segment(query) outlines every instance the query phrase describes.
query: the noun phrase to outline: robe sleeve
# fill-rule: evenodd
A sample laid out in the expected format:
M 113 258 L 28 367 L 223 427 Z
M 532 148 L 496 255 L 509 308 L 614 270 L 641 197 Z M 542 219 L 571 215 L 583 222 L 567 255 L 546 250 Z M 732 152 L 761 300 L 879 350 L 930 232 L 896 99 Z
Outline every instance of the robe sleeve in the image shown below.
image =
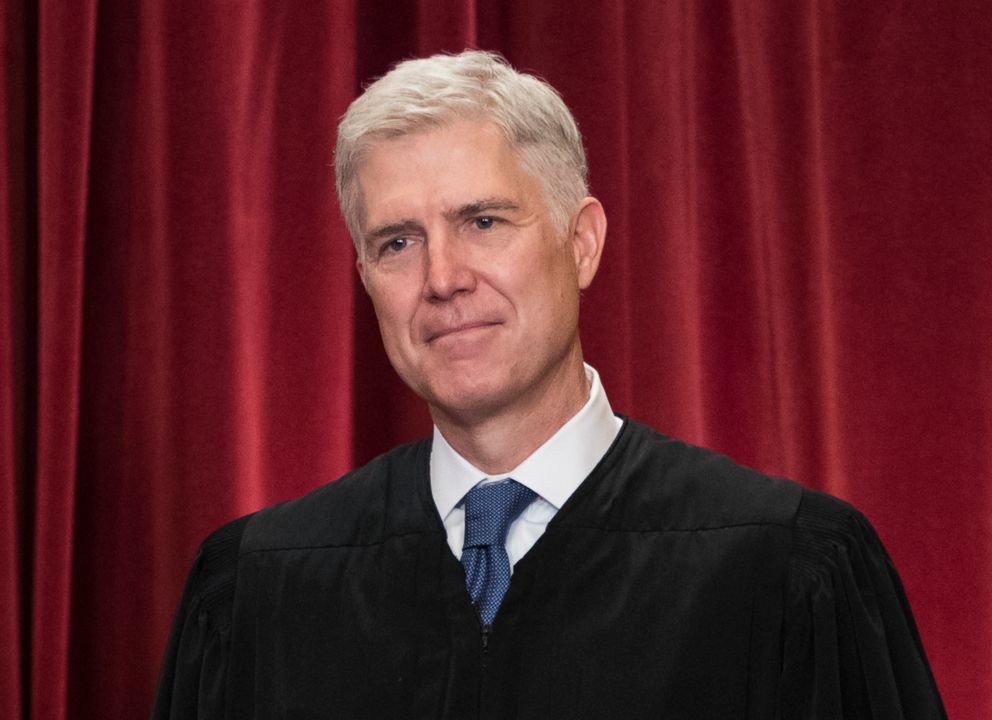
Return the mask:
M 174 620 L 159 678 L 152 720 L 209 720 L 225 718 L 226 671 L 228 667 L 230 628 L 240 541 L 248 517 L 244 517 L 216 530 L 200 547 L 186 581 L 181 601 Z
M 870 523 L 852 507 L 830 496 L 806 490 L 796 517 L 785 618 L 781 694 L 781 717 L 786 720 L 812 718 L 873 718 L 889 720 L 947 718 L 908 603 L 894 565 Z

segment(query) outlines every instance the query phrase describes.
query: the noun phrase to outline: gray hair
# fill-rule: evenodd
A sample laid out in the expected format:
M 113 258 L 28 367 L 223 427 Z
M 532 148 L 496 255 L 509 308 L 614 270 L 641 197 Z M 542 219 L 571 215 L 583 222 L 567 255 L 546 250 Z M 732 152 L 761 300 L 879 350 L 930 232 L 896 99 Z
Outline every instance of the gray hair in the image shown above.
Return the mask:
M 574 119 L 558 92 L 542 79 L 515 71 L 500 54 L 480 51 L 466 51 L 456 55 L 436 55 L 429 58 L 404 61 L 372 84 L 350 105 L 339 126 L 335 155 L 336 185 L 342 212 L 359 253 L 365 212 L 356 176 L 368 146 L 378 141 L 443 128 L 458 120 L 487 122 L 496 127 L 519 153 L 522 168 L 539 182 L 553 223 L 561 234 L 567 232 L 572 213 L 588 192 L 586 159 L 581 136 Z

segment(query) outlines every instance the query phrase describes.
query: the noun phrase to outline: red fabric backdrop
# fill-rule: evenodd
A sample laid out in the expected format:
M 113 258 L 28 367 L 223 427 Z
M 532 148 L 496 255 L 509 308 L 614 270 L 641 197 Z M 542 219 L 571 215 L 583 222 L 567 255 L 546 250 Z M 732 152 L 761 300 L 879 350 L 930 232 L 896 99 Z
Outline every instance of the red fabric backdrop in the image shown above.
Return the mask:
M 222 521 L 320 485 L 397 442 L 427 432 L 427 414 L 387 367 L 332 191 L 331 151 L 336 120 L 364 82 L 404 57 L 471 45 L 501 50 L 518 67 L 538 72 L 563 92 L 587 138 L 594 192 L 605 202 L 611 225 L 604 267 L 582 304 L 586 356 L 600 371 L 615 408 L 674 434 L 851 500 L 872 518 L 901 571 L 951 717 L 992 718 L 992 253 L 992 10 L 970 0 L 878 0 L 872 3 L 675 1 L 498 3 L 445 1 L 180 3 L 148 0 L 3 5 L 0 213 L 0 715 L 37 720 L 144 717 L 185 570 L 201 537 Z

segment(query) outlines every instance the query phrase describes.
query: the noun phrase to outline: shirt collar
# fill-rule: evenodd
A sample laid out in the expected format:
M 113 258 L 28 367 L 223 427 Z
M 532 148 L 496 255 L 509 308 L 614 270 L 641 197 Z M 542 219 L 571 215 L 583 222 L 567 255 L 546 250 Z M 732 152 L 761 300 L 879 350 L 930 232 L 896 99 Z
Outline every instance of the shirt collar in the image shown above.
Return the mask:
M 519 465 L 508 473 L 491 476 L 475 467 L 450 446 L 438 428 L 434 426 L 430 468 L 431 491 L 441 519 L 445 519 L 469 490 L 482 480 L 499 480 L 510 477 L 532 490 L 558 510 L 607 452 L 623 423 L 614 415 L 596 371 L 586 363 L 585 372 L 590 384 L 590 395 L 585 405 L 550 438 Z

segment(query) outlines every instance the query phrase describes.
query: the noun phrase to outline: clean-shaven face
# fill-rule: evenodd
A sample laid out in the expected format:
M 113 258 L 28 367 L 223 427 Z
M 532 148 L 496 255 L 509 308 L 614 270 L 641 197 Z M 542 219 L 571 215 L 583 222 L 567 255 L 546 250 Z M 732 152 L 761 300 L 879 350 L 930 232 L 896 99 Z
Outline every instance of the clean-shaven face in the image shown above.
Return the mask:
M 442 129 L 374 143 L 357 174 L 365 213 L 358 267 L 375 308 L 386 352 L 400 377 L 437 412 L 460 421 L 475 422 L 524 406 L 556 383 L 580 354 L 578 337 L 579 281 L 572 244 L 556 234 L 538 182 L 522 170 L 518 155 L 492 125 L 463 121 Z

